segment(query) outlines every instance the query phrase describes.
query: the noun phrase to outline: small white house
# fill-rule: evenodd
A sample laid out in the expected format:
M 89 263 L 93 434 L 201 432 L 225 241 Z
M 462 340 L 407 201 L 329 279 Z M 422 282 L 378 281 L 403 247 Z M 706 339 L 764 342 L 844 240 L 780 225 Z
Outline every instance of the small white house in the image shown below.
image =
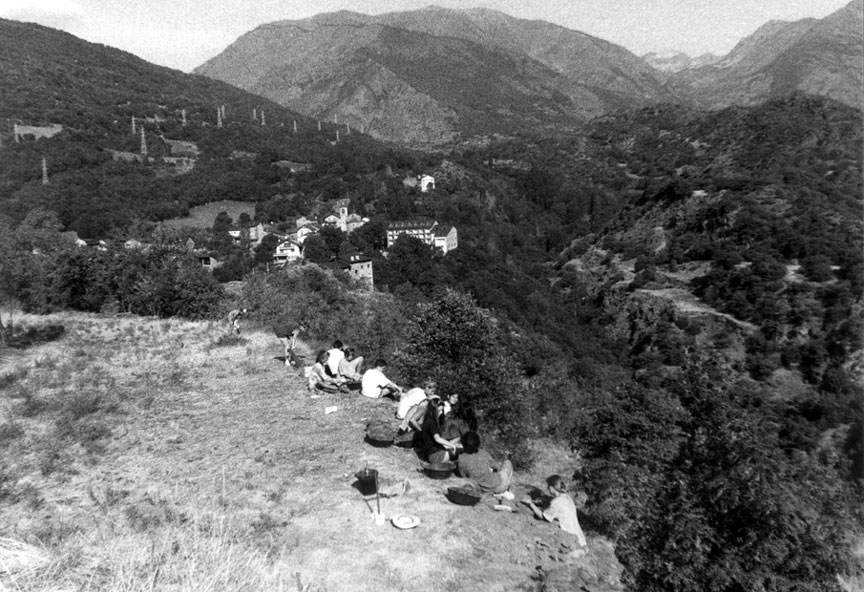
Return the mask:
M 291 238 L 287 238 L 278 244 L 274 252 L 273 259 L 274 263 L 278 265 L 282 265 L 300 260 L 302 257 L 302 247 L 298 242 Z
M 434 246 L 442 250 L 445 254 L 457 248 L 458 246 L 458 233 L 456 227 L 452 226 L 436 226 L 434 233 Z
M 419 177 L 419 181 L 420 191 L 424 193 L 435 189 L 435 181 L 434 177 L 427 175 L 423 175 Z
M 429 175 L 421 175 L 417 177 L 413 176 L 409 176 L 403 179 L 403 185 L 410 188 L 415 188 L 419 187 L 420 191 L 424 193 L 435 189 L 435 178 Z

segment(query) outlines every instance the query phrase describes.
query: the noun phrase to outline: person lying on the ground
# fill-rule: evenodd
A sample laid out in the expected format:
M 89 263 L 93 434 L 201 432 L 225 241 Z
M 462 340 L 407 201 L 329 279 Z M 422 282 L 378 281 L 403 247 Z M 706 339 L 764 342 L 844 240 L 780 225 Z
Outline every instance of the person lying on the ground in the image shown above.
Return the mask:
M 432 380 L 424 382 L 424 388 L 415 387 L 401 394 L 395 415 L 397 419 L 404 420 L 411 410 L 416 407 L 420 406 L 425 414 L 425 408 L 429 398 L 435 394 L 435 384 Z
M 383 370 L 386 366 L 386 361 L 382 359 L 377 359 L 373 367 L 364 373 L 361 380 L 361 395 L 371 398 L 380 398 L 386 396 L 398 398 L 402 391 L 401 387 L 392 382 L 384 375 Z
M 337 376 L 344 379 L 348 382 L 356 383 L 362 380 L 362 374 L 359 372 L 365 359 L 361 356 L 355 358 L 355 350 L 350 347 L 344 350 L 344 358 L 339 362 Z
M 443 417 L 443 403 L 438 399 L 432 399 L 428 404 L 426 413 L 420 433 L 423 452 L 428 462 L 434 464 L 439 464 L 453 459 L 457 453 L 457 443 L 449 441 L 443 437 L 440 422 Z
M 297 338 L 300 333 L 304 332 L 308 329 L 302 321 L 296 325 L 289 323 L 282 322 L 274 326 L 273 329 L 276 336 L 282 344 L 284 349 L 285 365 L 291 365 L 291 360 L 297 358 L 291 354 L 296 346 Z
M 309 388 L 330 392 L 335 392 L 339 391 L 341 384 L 337 379 L 328 375 L 325 369 L 328 356 L 327 352 L 322 350 L 316 357 L 316 361 L 310 370 L 309 379 Z
M 327 351 L 329 357 L 326 365 L 326 369 L 331 377 L 336 377 L 339 375 L 339 365 L 345 356 L 343 349 L 343 343 L 338 339 L 333 342 L 331 349 Z
M 503 493 L 509 489 L 512 480 L 513 470 L 512 462 L 508 459 L 500 463 L 496 462 L 488 452 L 480 448 L 481 441 L 479 435 L 473 431 L 469 431 L 461 437 L 461 444 L 463 449 L 458 458 L 458 468 L 461 475 L 466 478 L 474 480 L 478 484 L 482 491 L 497 494 Z
M 544 511 L 538 508 L 530 496 L 523 497 L 522 502 L 530 507 L 536 518 L 553 523 L 557 522 L 563 531 L 575 536 L 579 547 L 574 551 L 573 556 L 577 557 L 583 555 L 587 552 L 587 542 L 578 520 L 576 506 L 571 496 L 567 494 L 567 487 L 563 478 L 558 475 L 553 475 L 546 479 L 548 491 L 553 498 L 548 508 Z

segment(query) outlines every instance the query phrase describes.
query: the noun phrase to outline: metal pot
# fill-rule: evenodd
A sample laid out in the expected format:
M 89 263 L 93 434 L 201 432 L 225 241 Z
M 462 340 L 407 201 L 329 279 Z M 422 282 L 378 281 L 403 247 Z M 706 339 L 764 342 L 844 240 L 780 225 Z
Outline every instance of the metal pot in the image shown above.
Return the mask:
M 444 463 L 427 463 L 423 465 L 423 469 L 427 476 L 433 479 L 447 479 L 452 475 L 456 467 L 456 464 L 452 462 L 446 462 Z
M 358 481 L 358 488 L 363 495 L 374 495 L 377 491 L 377 486 L 378 472 L 374 469 L 366 468 L 354 474 Z

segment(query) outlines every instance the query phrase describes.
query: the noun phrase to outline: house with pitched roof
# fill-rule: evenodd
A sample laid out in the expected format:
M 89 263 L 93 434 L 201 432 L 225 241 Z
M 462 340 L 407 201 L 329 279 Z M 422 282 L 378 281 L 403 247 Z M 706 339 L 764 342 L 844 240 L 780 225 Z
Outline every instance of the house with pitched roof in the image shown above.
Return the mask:
M 286 238 L 277 245 L 273 255 L 273 260 L 276 265 L 286 265 L 284 264 L 295 262 L 302 259 L 302 245 L 292 238 Z
M 387 239 L 387 249 L 391 247 L 400 236 L 405 235 L 414 237 L 424 243 L 441 249 L 445 254 L 458 247 L 458 233 L 456 228 L 452 226 L 440 226 L 437 221 L 426 219 L 414 219 L 416 220 L 391 222 L 388 226 L 386 233 Z

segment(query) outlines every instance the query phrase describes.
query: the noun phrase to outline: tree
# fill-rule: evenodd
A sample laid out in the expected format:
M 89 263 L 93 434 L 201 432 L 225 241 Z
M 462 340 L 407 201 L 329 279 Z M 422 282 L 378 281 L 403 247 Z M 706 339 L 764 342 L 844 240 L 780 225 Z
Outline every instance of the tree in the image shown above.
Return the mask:
M 442 393 L 459 393 L 466 404 L 475 408 L 484 421 L 507 438 L 509 443 L 519 454 L 513 460 L 528 461 L 524 449 L 526 435 L 529 427 L 524 420 L 524 394 L 516 361 L 505 342 L 497 321 L 489 312 L 478 307 L 470 297 L 448 289 L 441 297 L 421 307 L 418 316 L 410 323 L 406 346 L 398 354 L 397 363 L 409 383 L 419 384 L 428 379 L 434 380 Z
M 303 244 L 303 255 L 306 260 L 319 264 L 323 264 L 332 260 L 333 256 L 329 248 L 324 239 L 317 235 L 311 235 L 306 238 Z
M 217 215 L 214 220 L 213 224 L 212 229 L 214 233 L 225 232 L 231 229 L 233 224 L 233 220 L 229 214 L 224 211 L 220 211 Z
M 254 266 L 262 266 L 270 263 L 273 259 L 273 255 L 275 250 L 282 240 L 277 236 L 273 234 L 267 234 L 255 248 L 254 251 Z

